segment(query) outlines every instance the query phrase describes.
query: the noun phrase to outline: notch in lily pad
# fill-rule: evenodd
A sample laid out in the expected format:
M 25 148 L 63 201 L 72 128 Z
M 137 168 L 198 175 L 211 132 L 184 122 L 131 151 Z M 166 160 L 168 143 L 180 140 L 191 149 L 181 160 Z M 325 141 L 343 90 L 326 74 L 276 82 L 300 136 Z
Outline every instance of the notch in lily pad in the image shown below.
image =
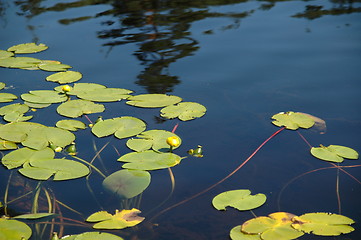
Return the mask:
M 356 160 L 354 159 L 358 159 L 359 155 L 358 152 L 351 148 L 343 146 L 337 145 L 330 145 L 327 147 L 320 145 L 320 147 L 312 147 L 310 151 L 313 156 L 322 160 L 334 162 L 338 162 L 339 163 L 344 161 L 344 158 L 351 159 Z
M 161 108 L 161 116 L 168 119 L 172 119 L 177 118 L 183 121 L 187 121 L 202 117 L 206 112 L 206 108 L 202 105 L 198 103 L 192 102 L 182 102 L 175 105 L 171 105 L 163 108 L 162 110 Z
M 138 107 L 151 108 L 165 107 L 171 105 L 178 103 L 182 101 L 182 98 L 178 97 L 178 96 L 162 94 L 140 94 L 142 95 L 131 96 L 128 98 L 126 104 Z
M 241 211 L 251 210 L 259 207 L 265 203 L 266 201 L 266 195 L 265 195 L 261 193 L 255 195 L 251 195 L 251 191 L 247 189 L 241 189 L 239 190 L 235 190 L 223 192 L 224 193 L 219 194 L 213 198 L 212 203 L 214 207 L 218 210 L 226 210 L 227 205 L 228 206 L 233 207 Z
M 311 117 L 306 114 L 298 112 L 294 112 L 290 111 L 288 112 L 281 112 L 272 116 L 272 119 L 274 119 L 274 121 L 272 121 L 273 124 L 280 127 L 283 126 L 287 129 L 293 130 L 297 130 L 299 128 L 303 128 L 307 129 L 312 127 L 315 123 L 315 122 Z

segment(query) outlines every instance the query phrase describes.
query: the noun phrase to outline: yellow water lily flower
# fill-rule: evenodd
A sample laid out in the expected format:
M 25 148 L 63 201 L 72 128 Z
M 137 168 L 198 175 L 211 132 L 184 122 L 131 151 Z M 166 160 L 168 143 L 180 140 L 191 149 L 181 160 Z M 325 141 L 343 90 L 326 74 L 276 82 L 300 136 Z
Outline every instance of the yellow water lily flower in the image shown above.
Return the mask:
M 167 144 L 171 146 L 172 147 L 177 147 L 179 146 L 181 142 L 179 138 L 180 137 L 174 136 L 170 136 L 172 137 L 168 137 L 166 140 Z

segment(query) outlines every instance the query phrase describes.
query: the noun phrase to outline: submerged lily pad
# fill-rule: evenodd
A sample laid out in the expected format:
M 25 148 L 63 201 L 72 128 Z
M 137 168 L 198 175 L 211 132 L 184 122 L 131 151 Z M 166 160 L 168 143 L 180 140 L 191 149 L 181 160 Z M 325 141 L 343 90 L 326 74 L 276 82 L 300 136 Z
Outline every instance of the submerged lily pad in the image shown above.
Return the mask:
M 64 129 L 71 131 L 77 131 L 79 129 L 84 129 L 86 128 L 86 124 L 80 121 L 76 120 L 61 120 L 56 123 L 56 127 Z
M 127 162 L 121 167 L 129 169 L 148 170 L 153 170 L 162 169 L 175 166 L 181 162 L 181 157 L 173 153 L 159 153 L 152 150 L 149 150 L 141 152 L 132 152 L 124 155 L 116 161 Z
M 83 177 L 89 174 L 89 168 L 83 164 L 72 160 L 64 159 L 35 159 L 31 161 L 29 165 L 24 165 L 23 168 L 19 169 L 20 173 L 25 176 L 37 180 L 43 180 L 43 181 L 47 180 L 53 176 L 53 180 L 56 181 L 68 180 Z
M 46 78 L 47 81 L 56 82 L 60 83 L 61 84 L 76 82 L 82 78 L 82 74 L 80 72 L 74 71 L 68 71 L 64 72 L 61 72 L 55 73 L 47 77 Z
M 47 148 L 40 150 L 35 150 L 25 147 L 13 151 L 5 155 L 2 159 L 2 163 L 6 168 L 11 169 L 19 167 L 25 164 L 29 164 L 31 160 L 42 159 L 50 159 L 54 158 L 55 155 L 53 150 L 49 148 Z
M 18 98 L 17 97 L 17 96 L 13 94 L 9 93 L 0 93 L 0 102 L 10 102 Z
M 179 146 L 172 148 L 174 149 L 178 148 L 181 144 L 181 138 L 174 133 L 164 130 L 150 130 L 148 131 L 143 132 L 135 137 L 137 137 L 138 138 L 130 139 L 128 140 L 126 144 L 131 149 L 135 151 L 139 152 L 151 149 L 151 148 L 156 151 L 169 151 L 170 146 L 167 144 L 166 139 L 173 136 L 179 137 L 178 138 L 180 142 Z
M 50 90 L 38 90 L 34 91 L 29 91 L 29 93 L 22 94 L 21 97 L 23 100 L 28 102 L 45 104 L 58 103 L 63 102 L 67 100 L 67 96 L 64 94 L 60 94 L 56 91 Z
M 272 118 L 275 121 L 272 121 L 273 124 L 280 127 L 283 126 L 288 129 L 293 130 L 295 130 L 299 128 L 299 127 L 304 128 L 311 128 L 315 123 L 315 122 L 311 117 L 307 116 L 307 114 L 295 112 L 290 111 L 285 113 L 284 112 L 273 115 Z
M 15 52 L 17 54 L 34 53 L 40 52 L 45 50 L 49 47 L 44 44 L 41 43 L 37 45 L 36 43 L 23 43 L 25 44 L 20 44 L 10 47 L 7 51 Z
M 26 240 L 30 238 L 32 234 L 32 231 L 30 227 L 24 223 L 17 220 L 11 220 L 3 218 L 0 218 L 0 239 L 19 239 Z
M 251 195 L 251 191 L 246 189 L 241 189 L 243 190 L 235 190 L 224 192 L 220 194 L 213 198 L 212 203 L 214 207 L 218 210 L 226 210 L 227 205 L 228 206 L 233 207 L 241 211 L 250 210 L 259 207 L 265 203 L 266 201 L 266 195 L 262 194 Z
M 205 114 L 206 110 L 206 108 L 202 105 L 198 103 L 192 102 L 182 102 L 175 105 L 171 105 L 161 109 L 161 116 L 169 119 L 178 118 L 183 121 L 186 121 L 201 117 Z
M 322 160 L 334 162 L 343 162 L 344 158 L 351 159 L 358 159 L 359 154 L 354 149 L 342 146 L 336 145 L 330 145 L 326 147 L 322 145 L 319 147 L 312 147 L 310 151 L 313 156 Z
M 104 105 L 100 104 L 97 104 L 90 101 L 84 100 L 70 100 L 58 106 L 57 111 L 60 115 L 73 118 L 76 118 L 84 114 L 88 114 L 95 113 L 103 112 L 105 109 Z
M 119 88 L 101 88 L 103 89 L 99 89 L 91 91 L 81 92 L 77 94 L 78 97 L 82 99 L 99 102 L 109 102 L 118 101 L 122 99 L 127 99 L 130 95 L 128 94 L 133 92 L 133 91 L 125 89 Z
M 120 139 L 130 137 L 138 134 L 145 130 L 146 126 L 146 124 L 141 120 L 137 118 L 133 117 L 123 116 L 125 117 L 120 117 L 111 119 L 107 119 L 96 123 L 92 129 L 93 134 L 94 134 L 98 137 L 103 137 L 108 136 L 114 134 L 115 136 L 116 137 Z
M 324 213 L 309 213 L 299 216 L 295 216 L 293 219 L 294 223 L 291 225 L 296 229 L 307 233 L 311 233 L 316 235 L 327 236 L 337 236 L 341 234 L 345 234 L 354 231 L 354 228 L 349 225 L 355 222 L 351 219 L 342 215 L 336 214 Z
M 129 97 L 127 102 L 126 103 L 126 104 L 138 107 L 151 108 L 164 107 L 175 104 L 183 100 L 180 97 L 172 95 L 160 94 L 141 94 L 143 95 L 138 95 Z
M 250 234 L 260 234 L 261 239 L 266 240 L 284 240 L 295 239 L 305 234 L 304 233 L 295 229 L 291 226 L 292 222 L 292 218 L 296 216 L 289 213 L 283 212 L 271 213 L 268 217 L 263 216 L 254 218 L 249 220 L 242 224 L 241 231 Z
M 98 229 L 121 229 L 134 226 L 138 224 L 144 220 L 144 217 L 141 217 L 137 215 L 142 212 L 137 209 L 134 208 L 130 210 L 121 210 L 123 211 L 116 210 L 116 213 L 113 215 L 109 214 L 108 212 L 104 211 L 97 212 L 93 214 L 86 219 L 87 222 L 99 222 L 95 224 L 94 223 L 93 228 Z
M 143 192 L 149 185 L 151 180 L 151 176 L 148 171 L 136 170 L 124 169 L 116 172 L 110 175 L 104 179 L 103 183 L 103 187 L 110 192 L 122 199 L 128 199 L 136 196 Z

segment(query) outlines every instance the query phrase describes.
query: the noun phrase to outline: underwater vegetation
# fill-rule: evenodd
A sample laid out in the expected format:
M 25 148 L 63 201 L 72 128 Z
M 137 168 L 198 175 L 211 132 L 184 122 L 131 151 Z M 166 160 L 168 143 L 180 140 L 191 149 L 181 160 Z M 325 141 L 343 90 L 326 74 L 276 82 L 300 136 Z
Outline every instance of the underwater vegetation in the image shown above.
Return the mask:
M 187 156 L 179 156 L 176 151 L 184 140 L 176 134 L 177 124 L 171 132 L 161 129 L 147 129 L 147 123 L 141 119 L 131 116 L 121 116 L 105 120 L 99 116 L 93 123 L 87 115 L 103 113 L 106 109 L 105 103 L 120 102 L 139 108 L 160 108 L 159 115 L 165 119 L 177 119 L 184 122 L 203 117 L 208 109 L 200 103 L 183 101 L 181 97 L 163 94 L 143 94 L 135 95 L 132 90 L 120 88 L 111 88 L 100 84 L 78 82 L 83 78 L 80 72 L 70 70 L 71 66 L 52 60 L 43 60 L 21 55 L 45 51 L 48 47 L 44 44 L 26 43 L 10 47 L 6 50 L 0 50 L 0 67 L 27 70 L 40 70 L 53 73 L 46 77 L 46 81 L 58 83 L 58 86 L 50 90 L 32 90 L 19 96 L 6 92 L 6 83 L 0 83 L 0 102 L 5 104 L 0 108 L 0 114 L 6 123 L 0 125 L 0 149 L 3 155 L 0 163 L 11 172 L 0 205 L 3 215 L 0 219 L 0 239 L 29 239 L 33 236 L 40 239 L 123 239 L 122 229 L 136 227 L 147 221 L 138 208 L 142 194 L 151 183 L 151 171 L 167 169 L 172 183 L 171 195 L 174 189 L 174 178 L 171 168 L 180 164 L 186 157 L 203 157 L 204 153 L 200 145 L 188 151 Z M 288 212 L 276 212 L 263 216 L 257 216 L 231 229 L 229 237 L 234 240 L 251 239 L 273 240 L 295 239 L 307 234 L 326 236 L 336 236 L 352 232 L 354 220 L 340 214 L 323 212 L 305 213 L 299 216 Z M 353 149 L 345 146 L 335 145 L 312 147 L 297 129 L 307 129 L 324 124 L 321 120 L 305 113 L 288 111 L 276 114 L 271 117 L 273 124 L 280 128 L 262 143 L 256 150 L 231 173 L 206 189 L 180 202 L 162 210 L 158 210 L 168 198 L 155 207 L 155 214 L 149 221 L 170 210 L 209 191 L 226 180 L 244 166 L 264 145 L 278 134 L 286 130 L 296 131 L 309 146 L 311 155 L 320 160 L 329 162 L 334 167 L 347 173 L 339 164 L 346 160 L 358 160 L 359 154 Z M 59 200 L 53 191 L 45 185 L 47 181 L 70 181 L 74 179 L 85 178 L 88 184 L 89 177 L 95 173 L 102 178 L 102 187 L 108 192 L 117 196 L 123 209 L 114 209 L 114 214 L 106 211 L 96 211 L 82 221 L 68 218 L 62 214 L 61 206 L 75 213 L 79 212 Z M 90 161 L 77 157 L 77 131 L 86 131 L 98 138 L 113 136 L 117 139 L 124 139 L 130 152 L 122 155 L 116 161 L 122 163 L 122 168 L 109 174 L 102 171 L 94 165 L 95 158 Z M 251 211 L 262 206 L 268 200 L 264 193 L 251 194 L 251 190 L 244 189 L 226 191 L 215 196 L 212 201 L 213 208 L 225 212 L 228 206 L 241 211 Z M 56 104 L 56 114 L 65 118 L 49 126 L 32 121 L 32 112 L 38 111 Z M 14 198 L 9 199 L 10 189 L 19 176 L 23 176 L 22 180 L 31 179 L 37 182 L 36 187 L 28 189 Z M 12 214 L 11 205 L 25 201 L 31 195 L 27 214 Z M 64 229 L 68 224 L 96 230 L 70 235 Z M 106 230 L 117 230 L 109 234 Z M 15 170 L 21 175 L 15 177 Z M 101 149 L 95 154 L 100 155 Z M 93 194 L 90 186 L 89 192 Z

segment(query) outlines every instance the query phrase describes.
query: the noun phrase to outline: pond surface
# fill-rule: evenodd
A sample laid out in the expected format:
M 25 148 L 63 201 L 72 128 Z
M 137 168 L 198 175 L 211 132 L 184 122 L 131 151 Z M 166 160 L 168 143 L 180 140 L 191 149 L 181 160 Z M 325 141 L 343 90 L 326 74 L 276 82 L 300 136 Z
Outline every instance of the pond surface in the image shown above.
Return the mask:
M 106 86 L 132 89 L 136 94 L 151 93 L 165 93 L 182 97 L 184 101 L 198 102 L 207 107 L 207 114 L 200 119 L 184 122 L 159 118 L 159 109 L 140 109 L 127 106 L 124 102 L 106 104 L 107 110 L 101 114 L 105 119 L 123 116 L 134 116 L 145 120 L 148 129 L 162 129 L 170 131 L 179 123 L 176 133 L 182 138 L 182 146 L 175 151 L 185 157 L 188 149 L 203 145 L 204 158 L 185 158 L 181 164 L 172 168 L 175 178 L 175 189 L 170 199 L 154 211 L 150 211 L 166 198 L 172 188 L 167 170 L 153 171 L 151 186 L 143 193 L 140 209 L 147 220 L 159 212 L 205 189 L 225 177 L 244 161 L 259 145 L 279 128 L 271 124 L 271 116 L 279 112 L 293 111 L 309 113 L 326 121 L 327 131 L 323 134 L 316 130 L 299 130 L 312 146 L 344 145 L 361 152 L 361 1 L 328 1 L 113 1 L 109 0 L 75 1 L 1 1 L 0 3 L 0 28 L 1 50 L 25 42 L 45 43 L 50 48 L 33 56 L 42 59 L 57 60 L 70 65 L 83 74 L 82 82 L 100 83 Z M 278 210 L 300 215 L 311 212 L 340 213 L 355 220 L 354 233 L 333 237 L 302 236 L 298 239 L 361 239 L 361 207 L 359 199 L 361 195 L 361 173 L 359 167 L 344 168 L 349 175 L 335 169 L 320 170 L 295 178 L 314 169 L 331 167 L 330 163 L 311 157 L 308 146 L 295 131 L 287 130 L 282 132 L 265 145 L 249 162 L 230 178 L 203 195 L 166 212 L 132 230 L 110 231 L 127 239 L 229 239 L 229 230 L 253 217 L 249 211 L 241 212 L 230 208 L 226 211 L 216 211 L 211 204 L 213 197 L 224 191 L 249 188 L 253 193 L 264 193 L 267 197 L 267 203 L 253 212 L 258 216 L 265 216 Z M 84 218 L 103 209 L 112 213 L 121 207 L 117 199 L 103 191 L 101 184 L 102 178 L 93 173 L 89 181 L 100 204 L 96 202 L 88 190 L 84 179 L 57 182 L 49 184 L 58 199 L 83 214 Z M 85 130 L 77 133 L 78 156 L 89 161 L 95 156 L 94 141 L 98 149 L 110 142 L 101 155 L 109 174 L 120 169 L 122 165 L 115 159 L 130 151 L 125 145 L 125 141 L 110 137 L 98 139 Z M 58 85 L 44 80 L 50 72 L 0 68 L 1 79 L 7 86 L 6 92 L 18 95 L 32 90 L 51 89 Z M 34 112 L 33 121 L 52 126 L 63 117 L 55 113 L 56 106 Z M 79 233 L 92 229 L 65 225 L 64 235 Z M 1 169 L 1 203 L 10 170 Z M 80 216 L 64 208 L 63 216 L 83 221 Z M 359 160 L 346 160 L 341 165 L 359 165 Z M 11 207 L 18 212 L 28 212 L 20 204 Z M 94 121 L 100 114 L 88 115 Z

